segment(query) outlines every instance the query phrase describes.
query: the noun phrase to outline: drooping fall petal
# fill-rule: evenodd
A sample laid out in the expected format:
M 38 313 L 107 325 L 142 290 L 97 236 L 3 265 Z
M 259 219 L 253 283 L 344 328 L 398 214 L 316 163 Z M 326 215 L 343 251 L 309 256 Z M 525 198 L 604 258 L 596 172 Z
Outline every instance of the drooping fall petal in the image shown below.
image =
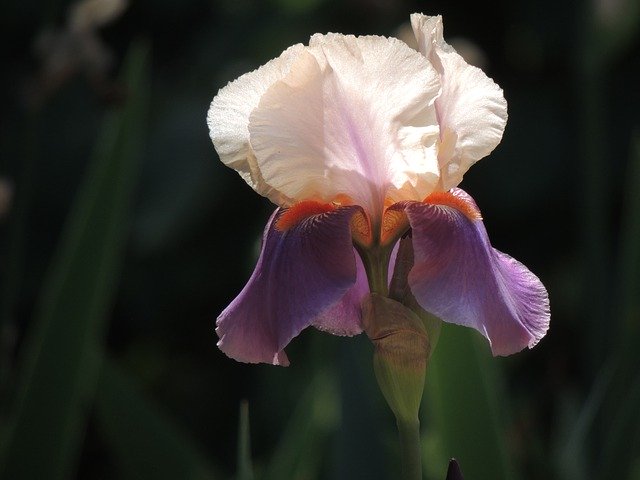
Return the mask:
M 350 226 L 351 217 L 360 207 L 339 208 L 304 218 L 283 230 L 278 227 L 278 221 L 285 212 L 280 208 L 273 214 L 266 227 L 260 256 L 256 267 L 248 283 L 239 295 L 218 317 L 216 331 L 220 339 L 218 346 L 230 357 L 240 361 L 254 363 L 260 362 L 287 365 L 288 361 L 283 348 L 305 328 L 317 322 L 322 323 L 322 314 L 333 307 L 348 310 L 347 306 L 335 307 L 336 303 L 346 301 L 353 297 L 345 297 L 356 282 L 357 270 L 351 239 Z M 358 333 L 359 327 L 352 324 L 358 320 L 346 318 L 343 333 Z
M 409 275 L 409 284 L 416 299 L 423 308 L 447 322 L 475 328 L 489 340 L 494 355 L 508 355 L 533 346 L 545 335 L 549 324 L 549 306 L 548 295 L 540 280 L 521 263 L 491 246 L 487 234 L 476 207 L 470 196 L 460 189 L 453 189 L 450 194 L 454 198 L 437 204 L 408 202 L 403 206 L 412 228 L 412 239 L 414 250 L 414 266 Z
M 352 336 L 362 332 L 362 311 L 361 307 L 362 301 L 369 292 L 369 288 L 366 273 L 360 257 L 354 250 L 357 271 L 355 283 L 337 303 L 323 311 L 319 316 L 314 319 L 312 326 L 322 331 L 336 335 L 347 336 Z
M 440 142 L 438 156 L 441 178 L 441 185 L 444 190 L 457 186 L 470 166 L 490 153 L 501 140 L 507 122 L 507 105 L 501 88 L 480 69 L 470 65 L 449 45 L 444 41 L 442 20 L 440 16 L 430 17 L 419 14 L 412 14 L 411 21 L 420 52 L 434 65 L 441 77 L 442 91 L 435 104 L 440 128 Z

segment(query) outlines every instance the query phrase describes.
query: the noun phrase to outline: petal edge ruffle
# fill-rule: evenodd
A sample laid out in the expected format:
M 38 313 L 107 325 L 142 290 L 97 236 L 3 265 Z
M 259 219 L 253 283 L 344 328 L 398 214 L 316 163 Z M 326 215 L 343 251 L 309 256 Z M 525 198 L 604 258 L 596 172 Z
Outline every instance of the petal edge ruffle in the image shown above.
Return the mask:
M 221 88 L 212 101 L 207 114 L 207 120 L 210 136 L 221 161 L 229 167 L 234 169 L 253 189 L 278 205 L 291 204 L 290 199 L 269 185 L 264 179 L 249 140 L 249 116 L 258 105 L 265 91 L 288 73 L 292 64 L 306 48 L 297 43 L 284 51 L 281 55 L 255 70 L 245 74 Z
M 430 17 L 420 14 L 411 14 L 411 22 L 420 52 L 432 63 L 441 76 L 442 90 L 435 103 L 440 127 L 440 142 L 438 156 L 442 189 L 447 190 L 458 185 L 466 172 L 474 163 L 491 153 L 501 140 L 507 122 L 507 105 L 502 89 L 480 69 L 467 63 L 443 38 L 443 26 L 441 16 Z
M 413 294 L 421 307 L 447 322 L 472 327 L 484 335 L 489 341 L 494 355 L 510 355 L 527 347 L 532 348 L 545 334 L 549 325 L 549 303 L 547 291 L 538 278 L 518 261 L 492 247 L 481 219 L 472 219 L 452 206 L 407 202 L 403 207 L 411 223 L 415 261 L 409 276 L 409 283 Z M 452 194 L 475 207 L 472 198 L 460 189 L 452 189 Z

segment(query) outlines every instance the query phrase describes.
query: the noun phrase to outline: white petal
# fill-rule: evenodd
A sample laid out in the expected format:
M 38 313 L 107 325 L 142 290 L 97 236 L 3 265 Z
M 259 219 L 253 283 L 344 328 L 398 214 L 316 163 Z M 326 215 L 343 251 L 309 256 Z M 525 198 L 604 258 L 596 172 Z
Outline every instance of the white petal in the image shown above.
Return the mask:
M 257 106 L 263 94 L 268 88 L 287 74 L 292 63 L 305 49 L 301 43 L 289 48 L 278 57 L 270 61 L 258 69 L 243 75 L 220 90 L 211 103 L 207 116 L 210 135 L 221 161 L 226 165 L 236 170 L 253 189 L 278 204 L 284 204 L 288 201 L 283 195 L 266 184 L 260 172 L 253 151 L 250 146 L 248 126 L 250 114 Z
M 299 56 L 291 66 L 289 74 L 269 88 L 250 117 L 249 131 L 251 143 L 264 179 L 271 186 L 294 200 L 316 198 L 328 201 L 341 194 L 347 195 L 374 215 L 381 213 L 385 195 L 393 199 L 421 199 L 432 191 L 438 180 L 438 169 L 435 146 L 438 136 L 434 102 L 440 90 L 438 74 L 425 58 L 398 40 L 379 37 L 358 37 L 330 34 L 313 36 L 307 51 Z
M 440 166 L 442 186 L 446 191 L 457 185 L 471 165 L 490 153 L 501 140 L 507 120 L 507 105 L 501 88 L 479 69 L 468 64 L 443 38 L 442 18 L 413 14 L 411 20 L 413 28 L 421 53 L 428 58 L 441 75 L 442 93 L 436 101 L 436 106 L 441 134 L 438 158 Z

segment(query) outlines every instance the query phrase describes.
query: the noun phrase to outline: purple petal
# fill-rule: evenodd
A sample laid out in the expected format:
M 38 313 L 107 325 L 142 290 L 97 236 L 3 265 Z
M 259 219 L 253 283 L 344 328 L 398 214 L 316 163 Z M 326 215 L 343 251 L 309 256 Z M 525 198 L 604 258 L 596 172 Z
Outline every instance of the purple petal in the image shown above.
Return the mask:
M 251 278 L 240 294 L 218 317 L 216 331 L 220 339 L 218 347 L 230 357 L 243 362 L 288 365 L 288 361 L 283 349 L 292 339 L 343 298 L 355 283 L 357 272 L 350 230 L 350 218 L 360 207 L 342 207 L 333 211 L 308 217 L 285 231 L 276 228 L 277 221 L 284 211 L 280 208 L 272 215 L 265 229 L 260 257 Z M 354 331 L 353 319 L 349 319 L 342 331 Z
M 319 316 L 314 319 L 312 325 L 320 330 L 336 335 L 351 336 L 358 334 L 362 332 L 362 312 L 361 305 L 364 298 L 369 292 L 369 288 L 365 270 L 359 255 L 354 249 L 354 255 L 356 262 L 357 272 L 356 281 L 339 302 L 322 312 Z
M 357 270 L 357 279 L 353 286 L 338 303 L 324 311 L 319 317 L 314 320 L 313 325 L 320 330 L 336 335 L 349 336 L 356 335 L 363 332 L 362 319 L 362 300 L 370 293 L 368 281 L 365 269 L 359 254 L 354 250 L 354 255 L 356 260 Z M 393 275 L 393 270 L 398 252 L 399 242 L 394 247 L 390 256 L 388 278 L 391 279 Z
M 423 308 L 447 322 L 475 328 L 489 340 L 494 355 L 508 355 L 519 351 L 527 346 L 531 348 L 544 336 L 548 328 L 550 315 L 548 295 L 540 280 L 523 265 L 509 256 L 491 247 L 484 225 L 480 218 L 470 218 L 469 211 L 477 209 L 472 198 L 460 189 L 454 189 L 450 192 L 470 208 L 464 212 L 452 205 L 437 205 L 413 202 L 404 205 L 412 230 L 415 259 L 414 266 L 409 275 L 409 284 L 416 299 Z

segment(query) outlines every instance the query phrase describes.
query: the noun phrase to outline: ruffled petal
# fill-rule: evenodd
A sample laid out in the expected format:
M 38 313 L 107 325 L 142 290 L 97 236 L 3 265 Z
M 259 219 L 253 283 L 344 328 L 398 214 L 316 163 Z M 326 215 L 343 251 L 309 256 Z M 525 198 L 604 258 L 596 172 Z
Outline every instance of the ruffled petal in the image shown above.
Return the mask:
M 385 196 L 397 200 L 422 198 L 432 190 L 438 181 L 438 167 L 435 146 L 438 136 L 434 102 L 439 92 L 439 81 L 437 73 L 425 58 L 398 40 L 379 37 L 358 37 L 330 34 L 313 36 L 308 49 L 298 57 L 287 75 L 267 90 L 250 117 L 249 132 L 260 170 L 266 182 L 292 199 L 299 200 L 312 198 L 327 202 L 341 194 L 348 196 L 370 213 L 382 212 Z
M 403 207 L 410 221 L 415 258 L 413 267 L 409 275 L 409 285 L 420 306 L 447 322 L 475 328 L 489 340 L 494 355 L 508 355 L 519 351 L 525 347 L 533 347 L 545 334 L 548 328 L 550 316 L 548 294 L 539 279 L 523 265 L 509 256 L 491 247 L 487 234 L 476 207 L 470 196 L 460 189 L 453 189 L 452 193 L 457 200 L 446 205 L 407 202 Z M 455 205 L 464 206 L 461 201 L 467 206 L 459 210 Z
M 507 122 L 507 104 L 501 88 L 480 69 L 470 65 L 449 45 L 444 41 L 442 20 L 441 16 L 431 17 L 420 14 L 412 14 L 411 21 L 420 51 L 431 62 L 441 75 L 442 93 L 436 101 L 436 107 L 440 129 L 440 143 L 438 155 L 442 185 L 445 191 L 458 185 L 469 167 L 492 151 L 501 140 Z
M 288 73 L 292 63 L 305 48 L 301 43 L 289 48 L 278 57 L 270 61 L 258 69 L 243 75 L 220 90 L 211 103 L 207 116 L 207 121 L 212 141 L 221 160 L 224 164 L 236 170 L 253 189 L 280 205 L 289 203 L 289 199 L 266 183 L 257 164 L 255 156 L 250 144 L 248 127 L 250 114 L 257 106 L 264 92 L 277 81 L 281 79 Z
M 308 217 L 285 231 L 279 230 L 276 225 L 284 210 L 279 209 L 272 215 L 265 229 L 261 253 L 256 267 L 249 281 L 240 294 L 218 317 L 216 331 L 220 339 L 218 347 L 230 357 L 243 362 L 287 365 L 288 361 L 283 349 L 291 340 L 344 297 L 356 281 L 357 272 L 350 231 L 350 218 L 360 207 L 353 206 L 339 208 L 333 211 Z M 348 321 L 343 330 L 354 331 L 352 320 Z

